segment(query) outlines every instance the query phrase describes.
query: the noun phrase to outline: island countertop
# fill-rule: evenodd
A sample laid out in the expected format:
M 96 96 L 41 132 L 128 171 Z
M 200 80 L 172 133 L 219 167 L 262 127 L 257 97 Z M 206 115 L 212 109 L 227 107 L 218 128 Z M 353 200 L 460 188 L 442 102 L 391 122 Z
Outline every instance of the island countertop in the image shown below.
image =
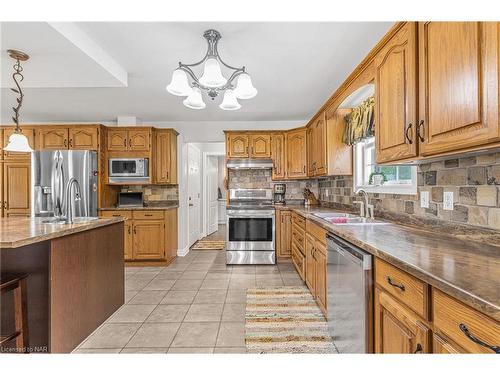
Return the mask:
M 15 248 L 48 240 L 108 225 L 124 221 L 124 218 L 118 217 L 104 218 L 100 218 L 82 223 L 66 224 L 55 225 L 43 223 L 47 218 L 14 218 L 0 218 L 0 248 Z
M 288 206 L 280 206 L 275 209 L 286 209 L 296 212 L 322 226 L 325 230 L 346 240 L 375 256 L 388 262 L 486 314 L 500 322 L 500 290 L 498 286 L 500 281 L 500 247 L 463 239 L 452 236 L 408 226 L 399 225 L 393 222 L 387 222 L 383 225 L 371 224 L 334 224 L 313 215 L 320 212 L 342 212 L 335 209 L 320 207 Z

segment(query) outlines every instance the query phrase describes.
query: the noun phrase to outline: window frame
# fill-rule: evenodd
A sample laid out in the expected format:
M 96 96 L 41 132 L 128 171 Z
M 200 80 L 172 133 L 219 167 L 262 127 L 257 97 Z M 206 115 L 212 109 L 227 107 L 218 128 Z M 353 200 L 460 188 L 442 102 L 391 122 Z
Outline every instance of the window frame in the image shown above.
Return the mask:
M 368 185 L 363 183 L 363 176 L 365 172 L 365 165 L 363 160 L 359 160 L 359 152 L 360 143 L 353 145 L 353 183 L 354 193 L 358 193 L 361 189 L 371 193 L 394 194 L 417 195 L 417 167 L 414 165 L 405 165 L 411 167 L 411 184 L 399 183 L 389 183 L 378 186 Z M 365 154 L 365 150 L 363 146 L 363 157 Z M 404 165 L 393 165 L 396 166 L 406 166 Z

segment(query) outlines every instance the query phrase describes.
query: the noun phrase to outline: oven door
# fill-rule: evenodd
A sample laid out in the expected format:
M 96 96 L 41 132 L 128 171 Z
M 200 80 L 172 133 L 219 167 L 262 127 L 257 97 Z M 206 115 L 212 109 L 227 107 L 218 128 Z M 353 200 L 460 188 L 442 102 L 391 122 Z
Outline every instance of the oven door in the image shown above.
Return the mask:
M 227 240 L 226 249 L 229 251 L 275 251 L 275 216 L 274 211 L 249 210 L 241 211 L 234 211 L 230 210 L 227 214 Z

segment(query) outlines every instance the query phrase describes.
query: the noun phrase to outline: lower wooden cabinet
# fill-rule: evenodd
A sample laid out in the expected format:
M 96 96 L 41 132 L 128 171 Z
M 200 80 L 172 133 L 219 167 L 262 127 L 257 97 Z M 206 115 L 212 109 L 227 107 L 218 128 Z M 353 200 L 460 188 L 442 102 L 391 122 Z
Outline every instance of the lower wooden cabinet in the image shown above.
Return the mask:
M 306 263 L 305 282 L 311 292 L 312 295 L 315 296 L 316 272 L 315 265 L 316 267 L 316 261 L 314 257 L 315 247 L 315 239 L 310 234 L 306 234 L 305 247 L 305 257 Z
M 327 269 L 326 246 L 322 243 L 318 241 L 316 243 L 316 252 L 314 253 L 315 263 L 315 293 L 316 301 L 319 306 L 325 315 L 326 317 L 327 309 Z
M 31 199 L 30 195 L 31 185 L 31 163 L 25 162 L 3 162 L 2 197 L 3 215 L 7 217 L 18 216 L 30 216 L 31 212 Z
M 436 333 L 433 333 L 433 341 L 432 352 L 436 354 L 456 354 L 467 353 L 467 352 L 450 340 L 447 339 Z
M 128 261 L 145 261 L 158 260 L 171 262 L 176 256 L 177 250 L 177 209 L 171 209 L 169 210 L 157 210 L 153 211 L 141 210 L 105 210 L 101 211 L 101 217 L 123 217 L 127 219 L 125 223 L 124 242 L 124 259 Z
M 292 254 L 292 238 L 291 233 L 292 227 L 291 216 L 291 212 L 286 210 L 276 210 L 276 242 L 277 258 L 290 258 Z
M 406 354 L 417 353 L 430 353 L 430 330 L 418 316 L 412 312 L 386 292 L 376 288 L 375 293 L 375 353 L 382 353 Z

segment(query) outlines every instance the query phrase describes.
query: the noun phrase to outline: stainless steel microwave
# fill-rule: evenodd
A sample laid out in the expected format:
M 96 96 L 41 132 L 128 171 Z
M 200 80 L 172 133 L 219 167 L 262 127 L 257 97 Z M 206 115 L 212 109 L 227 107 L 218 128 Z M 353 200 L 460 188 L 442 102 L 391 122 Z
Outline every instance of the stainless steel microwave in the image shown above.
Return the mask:
M 145 158 L 110 158 L 109 161 L 109 176 L 110 182 L 122 182 L 145 181 L 149 180 L 149 159 Z

